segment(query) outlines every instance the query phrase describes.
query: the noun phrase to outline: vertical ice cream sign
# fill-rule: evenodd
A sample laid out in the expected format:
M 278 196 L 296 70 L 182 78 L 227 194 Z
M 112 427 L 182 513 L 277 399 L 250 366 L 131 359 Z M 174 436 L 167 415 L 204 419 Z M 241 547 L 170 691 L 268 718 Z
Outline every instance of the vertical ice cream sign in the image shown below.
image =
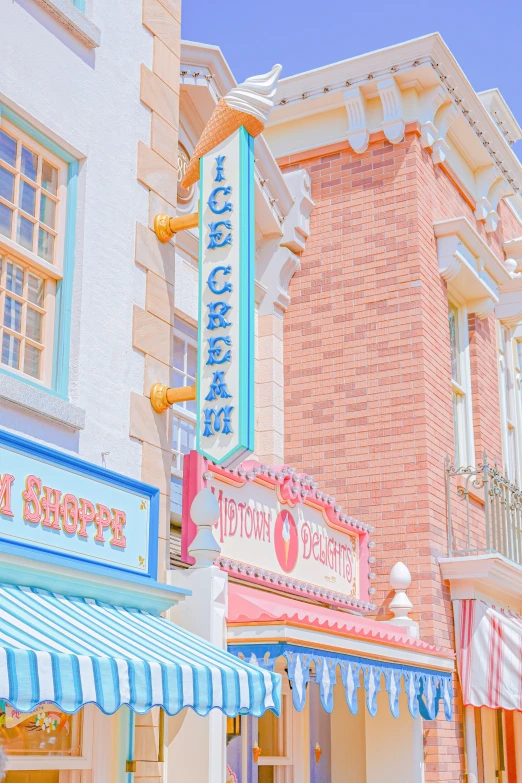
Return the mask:
M 198 421 L 197 450 L 219 465 L 231 467 L 239 463 L 254 450 L 254 215 L 253 206 L 254 168 L 252 138 L 242 126 L 200 161 L 201 196 L 200 203 L 200 230 L 199 333 L 197 399 Z
M 186 188 L 200 177 L 200 220 L 199 335 L 198 352 L 196 449 L 206 457 L 222 467 L 235 467 L 254 450 L 254 322 L 255 236 L 254 207 L 254 139 L 263 129 L 271 109 L 281 66 L 275 66 L 269 74 L 251 78 L 234 88 L 218 102 L 189 163 L 182 185 Z

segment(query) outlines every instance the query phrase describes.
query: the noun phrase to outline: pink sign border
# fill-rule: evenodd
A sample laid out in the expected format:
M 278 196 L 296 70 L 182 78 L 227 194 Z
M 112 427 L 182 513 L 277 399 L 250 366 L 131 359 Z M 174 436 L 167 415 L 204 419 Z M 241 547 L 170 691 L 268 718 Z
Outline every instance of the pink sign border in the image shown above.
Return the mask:
M 342 513 L 341 507 L 335 504 L 334 499 L 317 490 L 317 484 L 304 474 L 297 474 L 294 468 L 285 465 L 271 468 L 254 460 L 245 461 L 235 469 L 225 469 L 209 461 L 195 450 L 184 456 L 184 470 L 182 500 L 182 540 L 181 555 L 184 562 L 191 565 L 193 560 L 188 553 L 188 548 L 196 533 L 196 527 L 190 517 L 190 506 L 195 495 L 206 486 L 213 473 L 221 481 L 235 487 L 243 487 L 251 480 L 277 492 L 278 501 L 293 508 L 300 503 L 321 510 L 328 526 L 339 531 L 354 534 L 359 537 L 359 598 L 346 596 L 335 591 L 323 588 L 225 557 L 219 557 L 216 564 L 233 576 L 239 579 L 312 600 L 319 600 L 334 606 L 368 612 L 376 608 L 370 599 L 370 535 L 374 528 Z

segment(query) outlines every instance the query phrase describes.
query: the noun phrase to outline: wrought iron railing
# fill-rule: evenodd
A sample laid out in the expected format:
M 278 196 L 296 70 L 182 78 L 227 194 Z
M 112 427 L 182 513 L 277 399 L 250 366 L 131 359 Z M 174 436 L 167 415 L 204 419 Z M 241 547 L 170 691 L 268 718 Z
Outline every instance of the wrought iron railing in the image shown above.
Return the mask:
M 446 493 L 448 528 L 448 547 L 450 556 L 458 556 L 491 553 L 499 553 L 517 564 L 522 564 L 522 491 L 519 486 L 501 474 L 495 460 L 493 467 L 489 465 L 487 455 L 484 450 L 482 463 L 475 467 L 454 467 L 447 456 L 446 461 Z

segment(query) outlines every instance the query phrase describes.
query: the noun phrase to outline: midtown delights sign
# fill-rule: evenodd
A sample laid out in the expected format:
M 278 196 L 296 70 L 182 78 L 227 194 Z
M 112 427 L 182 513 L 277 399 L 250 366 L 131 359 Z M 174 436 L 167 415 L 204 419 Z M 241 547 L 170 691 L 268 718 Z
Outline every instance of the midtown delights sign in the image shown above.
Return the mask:
M 188 512 L 194 496 L 204 486 L 209 487 L 219 501 L 220 515 L 214 534 L 221 547 L 220 565 L 236 577 L 339 606 L 367 609 L 369 605 L 369 527 L 341 512 L 332 499 L 320 491 L 310 477 L 298 475 L 287 467 L 270 469 L 253 461 L 244 462 L 237 470 L 226 470 L 204 460 L 194 451 L 185 457 L 183 500 L 183 555 L 187 559 L 189 545 L 196 532 Z

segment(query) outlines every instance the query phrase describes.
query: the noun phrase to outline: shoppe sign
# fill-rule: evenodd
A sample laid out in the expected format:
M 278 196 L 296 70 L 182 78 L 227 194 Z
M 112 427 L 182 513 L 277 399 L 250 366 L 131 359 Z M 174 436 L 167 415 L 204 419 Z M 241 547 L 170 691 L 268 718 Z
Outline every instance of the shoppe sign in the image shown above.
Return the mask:
M 310 477 L 300 476 L 286 467 L 270 469 L 254 461 L 246 461 L 236 470 L 225 470 L 204 460 L 194 451 L 184 459 L 182 554 L 189 563 L 188 549 L 196 531 L 188 510 L 195 495 L 202 487 L 209 487 L 219 502 L 220 515 L 213 534 L 221 546 L 220 565 L 233 575 L 242 579 L 335 605 L 368 608 L 369 568 L 369 527 L 342 512 L 332 498 L 320 491 Z
M 206 457 L 223 467 L 235 467 L 253 451 L 254 435 L 254 166 L 252 137 L 242 127 L 200 159 L 200 214 L 199 339 L 197 385 L 197 418 L 196 449 Z
M 111 572 L 118 571 L 157 579 L 157 537 L 160 490 L 58 451 L 0 430 L 0 549 L 25 556 L 35 552 L 57 556 L 64 565 L 89 568 L 93 565 Z

